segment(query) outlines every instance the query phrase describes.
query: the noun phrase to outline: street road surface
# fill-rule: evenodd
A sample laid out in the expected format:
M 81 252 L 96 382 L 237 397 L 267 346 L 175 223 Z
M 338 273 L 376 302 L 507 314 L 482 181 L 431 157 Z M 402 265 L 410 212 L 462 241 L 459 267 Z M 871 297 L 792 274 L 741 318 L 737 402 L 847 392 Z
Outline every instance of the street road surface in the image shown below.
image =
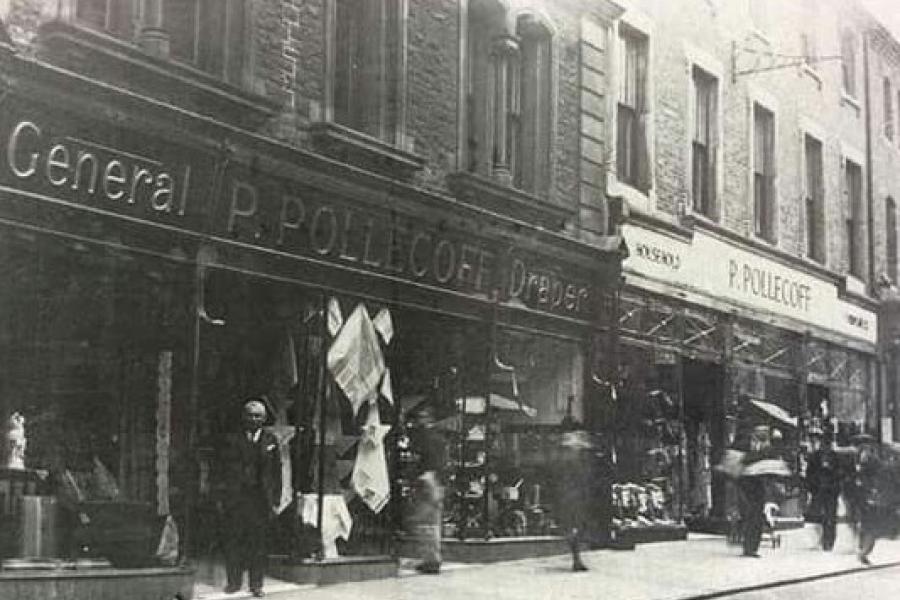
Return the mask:
M 900 566 L 889 568 L 877 568 L 851 574 L 827 578 L 805 583 L 776 587 L 756 592 L 750 592 L 727 596 L 731 600 L 894 600 L 900 596 Z

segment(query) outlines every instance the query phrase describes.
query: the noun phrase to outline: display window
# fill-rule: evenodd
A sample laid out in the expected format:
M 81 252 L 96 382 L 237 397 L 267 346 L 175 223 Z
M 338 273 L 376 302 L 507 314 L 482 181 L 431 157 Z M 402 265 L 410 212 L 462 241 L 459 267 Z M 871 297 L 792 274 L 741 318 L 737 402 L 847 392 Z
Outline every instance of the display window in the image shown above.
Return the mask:
M 189 433 L 185 427 L 190 387 L 192 269 L 178 261 L 176 256 L 153 256 L 77 238 L 6 227 L 0 229 L 0 269 L 4 283 L 0 294 L 0 411 L 6 424 L 0 484 L 0 540 L 5 568 L 60 568 L 141 567 L 174 564 L 179 554 L 179 534 L 185 530 L 185 447 Z
M 620 351 L 622 382 L 616 394 L 615 433 L 614 441 L 617 483 L 612 487 L 613 526 L 621 530 L 671 526 L 683 517 L 684 508 L 691 491 L 684 473 L 685 445 L 678 385 L 678 359 L 675 353 L 662 348 L 641 345 L 623 344 Z
M 575 483 L 562 480 L 560 474 L 569 471 L 561 441 L 563 431 L 583 427 L 583 411 L 585 350 L 578 342 L 498 327 L 492 344 L 493 352 L 481 352 L 488 361 L 488 379 L 477 394 L 456 398 L 458 422 L 463 425 L 451 444 L 451 492 L 447 500 L 445 535 L 462 539 L 487 536 L 510 537 L 533 535 L 558 535 L 561 531 L 563 489 Z M 490 404 L 485 406 L 484 397 L 490 393 Z

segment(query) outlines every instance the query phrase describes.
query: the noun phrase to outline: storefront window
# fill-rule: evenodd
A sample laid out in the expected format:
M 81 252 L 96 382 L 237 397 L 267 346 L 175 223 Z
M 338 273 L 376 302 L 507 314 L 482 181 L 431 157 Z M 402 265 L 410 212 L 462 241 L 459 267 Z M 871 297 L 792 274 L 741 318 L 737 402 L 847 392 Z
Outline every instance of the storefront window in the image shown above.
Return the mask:
M 20 562 L 65 561 L 96 566 L 137 567 L 174 563 L 178 555 L 177 531 L 183 531 L 185 502 L 184 454 L 189 393 L 191 270 L 174 262 L 80 240 L 3 227 L 0 231 L 0 250 L 3 285 L 0 300 L 0 409 L 5 424 L 24 418 L 24 429 L 8 436 L 0 476 L 0 539 L 6 567 L 16 567 Z M 166 537 L 162 555 L 156 555 L 161 537 Z M 163 536 L 164 524 L 170 515 L 168 534 Z
M 319 290 L 213 269 L 205 276 L 205 311 L 210 316 L 201 339 L 200 408 L 201 453 L 207 457 L 208 480 L 201 485 L 200 515 L 211 525 L 223 516 L 216 511 L 217 493 L 227 482 L 216 480 L 224 474 L 215 462 L 229 433 L 240 429 L 240 410 L 246 398 L 261 398 L 268 406 L 266 429 L 279 439 L 281 482 L 277 535 L 271 542 L 270 551 L 292 561 L 353 555 L 389 555 L 396 526 L 396 446 L 397 426 L 411 377 L 399 364 L 403 362 L 397 350 L 413 322 L 381 304 L 327 294 Z M 215 537 L 227 533 L 227 527 L 200 527 L 200 555 L 230 540 Z
M 623 345 L 620 352 L 623 380 L 616 399 L 615 441 L 617 484 L 613 486 L 613 526 L 621 530 L 648 528 L 669 525 L 682 516 L 691 494 L 682 470 L 685 463 L 683 443 L 684 428 L 682 427 L 677 376 L 678 357 L 672 350 L 634 345 Z

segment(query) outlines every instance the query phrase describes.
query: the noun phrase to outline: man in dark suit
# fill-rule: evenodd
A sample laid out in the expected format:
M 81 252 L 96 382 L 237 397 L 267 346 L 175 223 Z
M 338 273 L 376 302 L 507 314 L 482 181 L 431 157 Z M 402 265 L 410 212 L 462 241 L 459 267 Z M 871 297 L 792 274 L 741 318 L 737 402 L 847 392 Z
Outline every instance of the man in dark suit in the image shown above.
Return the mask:
M 266 564 L 268 528 L 276 513 L 281 491 L 281 470 L 278 440 L 274 435 L 262 429 L 266 416 L 266 408 L 262 401 L 251 398 L 243 406 L 242 431 L 226 436 L 220 455 L 220 503 L 225 519 L 225 544 L 227 582 L 226 593 L 236 593 L 241 587 L 244 569 L 249 571 L 249 588 L 255 597 L 263 597 L 263 577 Z
M 806 479 L 811 496 L 811 508 L 816 517 L 821 518 L 822 532 L 821 542 L 823 550 L 831 551 L 835 542 L 837 518 L 837 506 L 841 483 L 841 477 L 838 456 L 832 445 L 832 434 L 815 428 L 809 434 L 815 448 L 808 461 Z

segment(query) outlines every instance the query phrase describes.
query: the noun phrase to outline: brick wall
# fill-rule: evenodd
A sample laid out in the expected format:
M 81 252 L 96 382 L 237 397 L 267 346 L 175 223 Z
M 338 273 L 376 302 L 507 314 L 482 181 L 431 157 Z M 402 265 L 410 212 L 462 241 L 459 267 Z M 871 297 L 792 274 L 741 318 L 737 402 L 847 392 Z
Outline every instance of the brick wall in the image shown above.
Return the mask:
M 722 183 L 718 200 L 721 225 L 748 237 L 752 234 L 753 206 L 750 169 L 751 105 L 758 98 L 774 104 L 776 119 L 777 190 L 777 249 L 799 257 L 806 253 L 801 132 L 808 122 L 824 131 L 827 267 L 846 273 L 847 244 L 843 229 L 845 210 L 840 160 L 847 147 L 865 152 L 862 44 L 857 49 L 857 73 L 858 105 L 842 100 L 840 61 L 821 62 L 813 71 L 797 66 L 738 76 L 732 81 L 732 42 L 738 49 L 736 64 L 738 71 L 765 67 L 790 61 L 766 55 L 798 56 L 801 52 L 801 35 L 814 21 L 818 25 L 815 32 L 819 54 L 832 55 L 838 52 L 841 26 L 861 32 L 867 19 L 844 2 L 818 3 L 818 16 L 810 16 L 801 3 L 768 3 L 767 19 L 759 28 L 754 25 L 745 2 L 713 3 L 701 0 L 661 3 L 648 0 L 627 1 L 628 9 L 654 24 L 651 39 L 654 142 L 653 151 L 655 210 L 664 218 L 677 219 L 683 207 L 690 204 L 688 119 L 692 52 L 708 56 L 723 68 L 719 82 L 722 106 Z
M 879 44 L 873 43 L 870 62 L 870 75 L 872 98 L 872 159 L 875 256 L 875 276 L 887 272 L 887 241 L 886 200 L 890 196 L 896 203 L 900 203 L 900 179 L 897 175 L 900 171 L 900 127 L 898 127 L 900 112 L 900 48 L 895 44 Z M 883 98 L 883 83 L 885 78 L 891 79 L 892 97 L 893 139 L 889 139 L 885 134 L 885 108 Z
M 252 17 L 250 65 L 246 71 L 246 88 L 275 101 L 282 111 L 262 132 L 305 148 L 309 144 L 304 127 L 323 116 L 325 99 L 326 23 L 327 0 L 254 0 L 248 9 Z M 423 186 L 443 189 L 445 175 L 457 168 L 460 107 L 459 80 L 460 19 L 471 0 L 408 0 L 407 43 L 406 135 L 411 141 L 411 148 L 427 161 L 417 180 Z M 581 136 L 582 117 L 581 22 L 595 7 L 571 0 L 528 0 L 515 3 L 514 10 L 535 12 L 547 21 L 554 33 L 555 123 L 552 149 L 553 179 L 550 202 L 575 208 L 580 194 L 579 179 L 589 174 L 579 161 L 584 148 Z M 40 21 L 54 17 L 58 0 L 9 0 L 9 12 L 5 20 L 16 40 L 26 52 Z M 595 193 L 587 200 L 600 209 L 602 222 L 603 195 Z M 592 170 L 589 175 L 597 184 L 597 176 Z M 602 231 L 602 223 L 591 227 Z M 602 91 L 599 97 L 592 102 L 602 102 Z
M 455 169 L 457 148 L 459 59 L 458 45 L 460 10 L 457 0 L 410 0 L 408 16 L 407 125 L 407 133 L 414 141 L 414 151 L 428 159 L 420 179 L 425 185 L 439 187 L 443 185 L 443 178 L 449 169 Z

